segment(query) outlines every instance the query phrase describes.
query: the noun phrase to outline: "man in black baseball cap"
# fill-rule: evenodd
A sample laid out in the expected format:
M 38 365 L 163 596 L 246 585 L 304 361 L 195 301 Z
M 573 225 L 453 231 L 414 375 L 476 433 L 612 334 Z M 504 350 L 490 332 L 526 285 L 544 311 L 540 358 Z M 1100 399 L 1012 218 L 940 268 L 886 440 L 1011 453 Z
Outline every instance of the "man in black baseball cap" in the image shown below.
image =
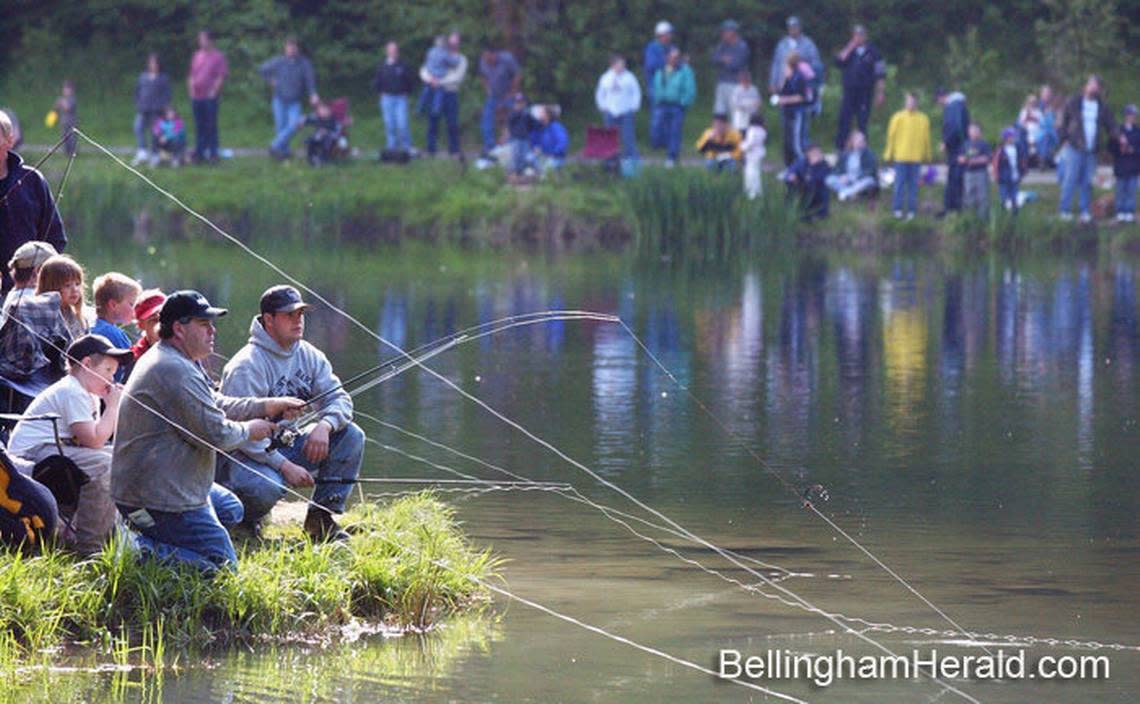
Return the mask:
M 241 501 L 214 481 L 217 449 L 228 452 L 247 442 L 267 440 L 276 426 L 268 420 L 303 407 L 302 400 L 284 397 L 233 397 L 217 394 L 200 364 L 214 351 L 215 323 L 227 310 L 212 306 L 200 292 L 184 290 L 169 295 L 160 314 L 159 342 L 138 361 L 125 390 L 113 452 L 111 485 L 114 502 L 131 527 L 142 536 L 138 543 L 159 556 L 186 561 L 208 571 L 236 563 L 236 553 L 224 525 L 236 524 L 244 517 Z
M 316 540 L 341 540 L 347 538 L 331 515 L 342 512 L 361 465 L 365 439 L 363 431 L 353 422 L 352 398 L 342 387 L 325 354 L 304 340 L 305 316 L 309 306 L 295 287 L 281 284 L 267 289 L 260 299 L 260 313 L 251 320 L 249 341 L 224 367 L 221 388 L 223 394 L 238 396 L 288 395 L 306 400 L 317 399 L 309 409 L 312 424 L 304 426 L 292 446 L 270 450 L 265 443 L 248 442 L 240 448 L 239 463 L 223 459 L 218 469 L 222 482 L 241 498 L 246 510 L 244 527 L 255 536 L 260 532 L 260 521 L 285 494 L 284 484 L 296 488 L 315 486 L 312 503 L 303 527 Z M 314 474 L 323 480 L 316 484 Z

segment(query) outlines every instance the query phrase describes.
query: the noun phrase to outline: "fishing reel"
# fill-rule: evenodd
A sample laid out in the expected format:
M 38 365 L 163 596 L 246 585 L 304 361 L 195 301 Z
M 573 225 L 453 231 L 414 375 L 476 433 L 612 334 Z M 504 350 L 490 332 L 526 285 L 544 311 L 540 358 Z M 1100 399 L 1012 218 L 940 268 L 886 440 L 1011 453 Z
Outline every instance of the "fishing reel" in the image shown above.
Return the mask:
M 816 502 L 825 502 L 829 501 L 830 497 L 828 490 L 821 484 L 813 484 L 805 489 L 801 495 L 803 502 L 803 508 L 812 508 Z
M 277 450 L 286 447 L 292 447 L 296 441 L 299 435 L 298 431 L 293 427 L 283 423 L 278 425 L 271 437 L 268 451 Z

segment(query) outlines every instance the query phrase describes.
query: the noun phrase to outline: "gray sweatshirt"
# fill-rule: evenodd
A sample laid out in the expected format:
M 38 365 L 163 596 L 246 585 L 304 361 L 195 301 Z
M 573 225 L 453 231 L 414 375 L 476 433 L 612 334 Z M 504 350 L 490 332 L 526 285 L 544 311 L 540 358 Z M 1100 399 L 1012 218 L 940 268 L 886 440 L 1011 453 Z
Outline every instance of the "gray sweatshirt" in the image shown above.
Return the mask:
M 287 103 L 306 101 L 310 95 L 316 94 L 315 76 L 311 62 L 303 56 L 291 57 L 280 55 L 261 64 L 258 70 L 263 79 L 273 83 L 273 96 Z
M 283 348 L 268 335 L 256 315 L 251 322 L 249 342 L 234 355 L 224 368 L 221 385 L 222 393 L 236 396 L 289 396 L 307 400 L 341 385 L 327 358 L 321 351 L 303 339 L 288 349 Z M 341 388 L 327 396 L 319 403 L 317 420 L 328 421 L 334 432 L 343 429 L 352 421 L 353 409 L 352 397 Z M 269 440 L 247 442 L 239 449 L 253 461 L 278 469 L 286 458 L 278 451 L 267 451 Z
M 236 421 L 264 417 L 264 398 L 229 398 L 215 392 L 204 372 L 196 363 L 167 341 L 161 340 L 139 359 L 127 384 L 120 408 L 112 460 L 111 480 L 113 501 L 130 506 L 169 512 L 182 512 L 206 506 L 214 476 L 216 457 L 214 447 L 227 451 L 233 450 L 248 439 L 248 429 Z M 156 410 L 186 430 L 177 428 L 147 408 Z

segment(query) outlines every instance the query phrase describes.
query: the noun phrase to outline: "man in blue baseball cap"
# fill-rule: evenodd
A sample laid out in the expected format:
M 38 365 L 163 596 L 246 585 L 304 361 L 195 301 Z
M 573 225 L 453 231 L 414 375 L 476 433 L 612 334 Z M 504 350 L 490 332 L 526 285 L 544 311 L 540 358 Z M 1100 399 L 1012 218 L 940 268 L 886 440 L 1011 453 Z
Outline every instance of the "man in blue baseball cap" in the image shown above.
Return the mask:
M 237 555 L 223 523 L 236 525 L 244 515 L 241 503 L 233 494 L 214 482 L 216 451 L 231 451 L 246 442 L 267 439 L 276 427 L 270 419 L 299 411 L 304 402 L 291 397 L 235 398 L 215 392 L 201 364 L 214 351 L 215 321 L 228 311 L 215 307 L 198 291 L 182 290 L 168 296 L 160 313 L 159 342 L 140 358 L 124 391 L 112 461 L 112 496 L 120 513 L 158 556 L 188 562 L 208 571 L 235 564 Z

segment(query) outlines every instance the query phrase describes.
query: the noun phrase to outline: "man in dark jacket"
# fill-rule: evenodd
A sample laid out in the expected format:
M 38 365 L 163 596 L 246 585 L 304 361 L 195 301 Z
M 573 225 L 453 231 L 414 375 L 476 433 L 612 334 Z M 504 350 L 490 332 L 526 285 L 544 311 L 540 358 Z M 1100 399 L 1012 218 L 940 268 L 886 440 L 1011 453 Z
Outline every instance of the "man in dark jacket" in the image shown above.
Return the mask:
M 848 43 L 836 56 L 836 62 L 842 71 L 843 91 L 836 140 L 836 148 L 841 151 L 845 148 L 851 128 L 851 123 L 854 119 L 860 131 L 866 134 L 872 102 L 879 106 L 884 100 L 886 68 L 885 61 L 875 47 L 868 42 L 866 28 L 857 24 Z
M 18 154 L 10 151 L 14 137 L 13 125 L 5 112 L 0 111 L 0 261 L 8 262 L 20 245 L 33 240 L 42 240 L 51 244 L 60 252 L 66 247 L 67 240 L 62 221 L 55 206 L 47 180 L 36 170 L 26 165 Z M 9 272 L 3 271 L 2 293 L 6 293 L 13 285 Z
M 942 137 L 941 149 L 947 160 L 947 181 L 944 193 L 944 205 L 942 215 L 952 211 L 959 211 L 962 207 L 965 165 L 959 163 L 959 157 L 968 138 L 968 129 L 970 122 L 970 117 L 965 96 L 960 92 L 948 92 L 940 89 L 937 93 L 937 101 L 943 108 Z
M 411 140 L 408 125 L 408 97 L 416 85 L 416 74 L 399 56 L 399 45 L 394 41 L 389 41 L 386 46 L 386 57 L 378 66 L 372 86 L 375 91 L 379 93 L 379 104 L 385 129 L 386 145 L 387 150 L 408 152 L 412 150 Z
M 1071 98 L 1064 107 L 1058 131 L 1058 138 L 1061 148 L 1060 159 L 1064 165 L 1059 213 L 1063 220 L 1072 220 L 1072 199 L 1075 191 L 1079 193 L 1080 222 L 1085 223 L 1091 222 L 1091 187 L 1097 164 L 1097 153 L 1100 143 L 1116 137 L 1117 127 L 1112 112 L 1101 97 L 1102 83 L 1098 76 L 1090 74 L 1081 93 Z

